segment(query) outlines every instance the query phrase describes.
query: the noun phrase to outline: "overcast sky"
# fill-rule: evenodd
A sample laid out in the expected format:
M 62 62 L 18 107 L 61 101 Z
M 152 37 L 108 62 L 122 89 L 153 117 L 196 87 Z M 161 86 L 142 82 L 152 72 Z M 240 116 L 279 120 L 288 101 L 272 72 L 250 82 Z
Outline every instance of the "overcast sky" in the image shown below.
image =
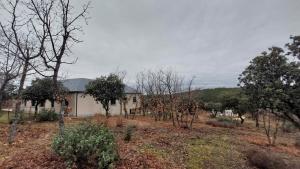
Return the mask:
M 162 68 L 171 68 L 187 78 L 196 75 L 196 86 L 201 87 L 236 87 L 238 76 L 249 63 L 252 58 L 273 45 L 282 46 L 289 41 L 289 35 L 300 34 L 300 0 L 173 0 L 92 0 L 92 9 L 90 9 L 90 17 L 89 24 L 84 27 L 84 34 L 79 37 L 85 42 L 73 47 L 73 56 L 78 58 L 77 64 L 69 65 L 63 67 L 68 78 L 76 78 L 80 77 L 93 78 L 120 70 L 125 70 L 127 74 L 127 83 L 131 84 L 135 83 L 135 77 L 138 72 L 149 69 L 154 70 Z M 80 0 L 74 1 L 77 5 L 85 1 Z

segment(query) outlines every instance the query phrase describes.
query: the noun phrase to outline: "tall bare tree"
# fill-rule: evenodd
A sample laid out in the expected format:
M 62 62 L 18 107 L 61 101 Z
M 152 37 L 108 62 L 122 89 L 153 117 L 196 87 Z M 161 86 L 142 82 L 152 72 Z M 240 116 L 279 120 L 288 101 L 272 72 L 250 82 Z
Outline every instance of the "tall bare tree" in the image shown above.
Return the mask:
M 173 126 L 176 126 L 175 119 L 176 118 L 177 118 L 176 104 L 178 100 L 178 93 L 181 92 L 182 88 L 183 78 L 181 77 L 175 72 L 171 70 L 169 70 L 164 72 L 164 76 L 163 83 L 166 87 L 167 91 L 167 95 L 169 99 L 169 106 L 170 116 L 172 120 L 173 124 Z
M 4 42 L 6 43 L 1 43 L 0 46 L 0 112 L 2 108 L 3 96 L 5 91 L 9 85 L 11 83 L 19 77 L 21 67 L 21 63 L 18 56 L 18 51 L 15 47 L 14 49 L 13 47 L 9 41 Z M 6 39 L 1 39 L 2 42 Z
M 137 92 L 141 93 L 140 100 L 140 105 L 141 111 L 144 116 L 146 115 L 146 109 L 145 94 L 146 94 L 145 91 L 145 77 L 143 72 L 139 73 L 138 73 L 136 77 L 136 86 Z
M 24 87 L 24 84 L 28 75 L 33 70 L 37 70 L 38 57 L 40 57 L 44 51 L 44 44 L 46 37 L 45 33 L 41 35 L 36 34 L 34 25 L 31 17 L 26 15 L 26 9 L 23 2 L 19 0 L 12 1 L 6 0 L 1 5 L 4 12 L 8 15 L 8 19 L 5 21 L 0 21 L 0 25 L 2 33 L 5 38 L 5 40 L 9 42 L 13 48 L 18 50 L 18 57 L 22 62 L 22 69 L 20 73 L 20 80 L 17 93 L 16 101 L 15 113 L 16 117 L 10 127 L 9 138 L 9 143 L 13 142 L 16 132 L 17 125 L 20 115 L 21 98 L 20 95 Z M 41 71 L 35 71 L 40 72 Z
M 183 90 L 184 82 L 183 77 L 179 76 L 175 71 L 171 70 L 164 70 L 163 69 L 156 71 L 152 71 L 142 72 L 137 75 L 137 88 L 139 92 L 143 94 L 143 99 L 141 105 L 142 109 L 146 109 L 149 110 L 156 120 L 166 120 L 171 119 L 174 127 L 177 123 L 179 127 L 191 128 L 197 114 L 198 106 L 192 94 L 192 87 L 194 78 L 187 84 L 188 88 L 188 92 Z
M 75 44 L 81 42 L 81 41 L 77 39 L 76 35 L 83 30 L 80 25 L 82 20 L 87 21 L 87 14 L 90 4 L 90 2 L 82 6 L 82 10 L 78 12 L 75 11 L 75 9 L 70 0 L 30 0 L 27 4 L 27 6 L 30 11 L 30 16 L 32 16 L 33 23 L 32 23 L 36 34 L 41 35 L 38 37 L 45 37 L 42 35 L 46 35 L 46 38 L 44 42 L 44 50 L 41 57 L 47 70 L 50 74 L 53 80 L 55 92 L 55 99 L 61 103 L 61 109 L 59 113 L 59 122 L 60 134 L 63 134 L 64 128 L 63 111 L 65 107 L 65 99 L 60 96 L 60 92 L 58 87 L 58 83 L 59 73 L 62 64 L 72 64 L 76 62 L 76 60 L 70 62 L 66 61 L 67 56 L 71 53 L 71 47 Z M 40 42 L 44 39 L 40 38 Z

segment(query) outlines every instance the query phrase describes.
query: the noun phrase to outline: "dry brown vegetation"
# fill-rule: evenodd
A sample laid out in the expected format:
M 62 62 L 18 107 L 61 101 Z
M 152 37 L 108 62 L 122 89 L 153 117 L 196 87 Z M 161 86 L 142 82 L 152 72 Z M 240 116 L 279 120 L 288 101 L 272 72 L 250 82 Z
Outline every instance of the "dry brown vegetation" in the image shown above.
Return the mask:
M 118 148 L 120 159 L 114 167 L 119 169 L 144 168 L 207 168 L 255 168 L 254 165 L 263 167 L 258 159 L 264 158 L 270 162 L 270 166 L 278 165 L 280 167 L 291 168 L 299 167 L 300 155 L 300 149 L 296 148 L 295 143 L 296 133 L 279 133 L 277 146 L 268 146 L 268 141 L 265 136 L 263 128 L 256 129 L 254 122 L 247 120 L 243 126 L 232 128 L 214 127 L 205 123 L 210 120 L 206 114 L 202 114 L 196 120 L 192 130 L 188 130 L 180 128 L 174 128 L 172 122 L 156 121 L 152 118 L 148 117 L 138 116 L 133 120 L 125 119 L 120 120 L 120 117 L 112 117 L 108 119 L 100 116 L 88 119 L 79 119 L 71 118 L 65 119 L 68 126 L 85 121 L 105 124 L 111 129 L 117 138 Z M 0 168 L 31 168 L 66 168 L 62 159 L 52 152 L 51 147 L 51 142 L 53 137 L 58 131 L 57 123 L 26 123 L 19 128 L 16 142 L 12 145 L 7 145 L 7 131 L 8 125 L 4 124 L 0 124 Z M 125 142 L 123 138 L 128 125 L 134 126 L 131 141 Z M 274 158 L 276 163 L 272 162 Z M 280 164 L 279 161 L 275 159 L 280 159 Z M 272 156 L 267 155 L 272 154 Z

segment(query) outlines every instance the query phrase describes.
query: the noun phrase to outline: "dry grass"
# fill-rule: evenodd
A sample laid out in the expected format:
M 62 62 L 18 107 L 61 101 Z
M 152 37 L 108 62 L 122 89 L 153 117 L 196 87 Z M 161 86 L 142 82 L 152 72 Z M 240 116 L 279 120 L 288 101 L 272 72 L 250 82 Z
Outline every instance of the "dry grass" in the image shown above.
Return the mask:
M 116 127 L 123 127 L 124 126 L 123 119 L 124 118 L 120 117 L 116 120 Z
M 214 168 L 223 169 L 246 168 L 242 153 L 239 152 L 234 145 L 230 144 L 229 137 L 225 135 L 221 136 L 223 135 L 215 137 L 207 137 L 195 139 L 190 142 L 188 146 L 188 160 L 187 167 L 191 169 L 199 169 Z
M 120 160 L 116 167 L 121 169 L 142 168 L 168 168 L 172 169 L 183 168 L 253 168 L 248 162 L 245 157 L 245 150 L 249 148 L 263 149 L 271 153 L 279 153 L 284 154 L 285 161 L 300 161 L 299 149 L 295 149 L 295 134 L 289 134 L 283 133 L 279 135 L 278 144 L 274 147 L 267 147 L 267 142 L 262 129 L 256 129 L 251 121 L 247 121 L 243 126 L 234 128 L 213 127 L 205 123 L 208 119 L 206 114 L 202 114 L 195 122 L 193 130 L 186 130 L 179 128 L 174 128 L 171 122 L 155 122 L 152 118 L 138 116 L 134 120 L 122 118 L 122 127 L 116 127 L 120 122 L 120 117 L 115 117 L 107 118 L 104 116 L 98 115 L 92 118 L 66 118 L 66 126 L 72 125 L 86 121 L 92 123 L 101 123 L 106 125 L 114 132 L 117 139 Z M 4 124 L 0 124 L 0 168 L 46 168 L 64 168 L 63 161 L 51 151 L 51 142 L 54 135 L 57 131 L 57 123 L 27 123 L 19 127 L 19 130 L 16 143 L 10 146 L 6 144 L 7 132 L 8 125 Z M 136 126 L 135 130 L 129 143 L 124 142 L 125 127 L 130 125 Z
M 232 123 L 224 122 L 216 121 L 210 120 L 212 121 L 208 121 L 205 123 L 214 127 L 218 127 L 231 128 L 235 128 L 236 126 L 236 124 Z

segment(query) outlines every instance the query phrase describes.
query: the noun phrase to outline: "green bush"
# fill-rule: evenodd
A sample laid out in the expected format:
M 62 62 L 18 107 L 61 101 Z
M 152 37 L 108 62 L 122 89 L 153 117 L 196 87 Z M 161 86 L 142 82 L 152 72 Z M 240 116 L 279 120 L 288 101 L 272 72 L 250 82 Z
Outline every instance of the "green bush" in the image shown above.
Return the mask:
M 47 110 L 45 109 L 43 110 L 37 114 L 37 121 L 41 122 L 52 121 L 57 121 L 58 119 L 58 114 L 53 111 L 55 110 Z
M 131 141 L 132 136 L 133 132 L 133 131 L 136 126 L 132 125 L 128 125 L 130 126 L 127 126 L 125 133 L 124 141 L 128 142 Z
M 52 145 L 53 150 L 64 159 L 70 167 L 74 164 L 79 168 L 97 168 L 101 169 L 108 168 L 112 167 L 113 162 L 118 159 L 118 155 L 114 137 L 112 133 L 106 128 L 101 125 L 91 124 L 84 123 L 86 124 L 80 124 L 76 126 L 66 129 L 63 135 L 59 135 L 54 138 Z

